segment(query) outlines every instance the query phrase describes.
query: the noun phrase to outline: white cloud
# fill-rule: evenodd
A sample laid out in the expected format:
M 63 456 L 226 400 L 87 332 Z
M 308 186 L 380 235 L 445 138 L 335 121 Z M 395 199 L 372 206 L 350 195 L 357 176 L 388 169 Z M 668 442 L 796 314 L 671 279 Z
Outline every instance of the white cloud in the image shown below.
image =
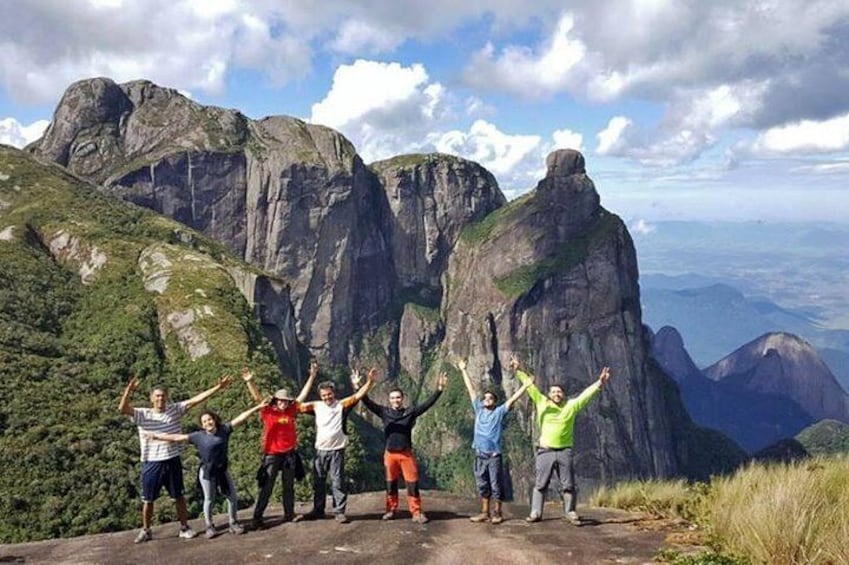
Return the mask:
M 583 135 L 568 129 L 561 129 L 553 132 L 552 136 L 554 143 L 554 147 L 559 149 L 564 148 L 574 149 L 579 151 L 583 151 L 582 142 L 583 144 Z
M 771 128 L 759 135 L 752 145 L 751 150 L 752 154 L 759 156 L 805 153 L 829 153 L 849 149 L 849 113 L 830 119 L 821 121 L 805 120 L 779 127 Z
M 534 150 L 540 146 L 541 138 L 536 135 L 510 135 L 499 130 L 495 125 L 484 120 L 476 120 L 467 132 L 456 130 L 443 133 L 432 139 L 432 143 L 437 151 L 461 156 L 477 162 L 501 179 L 515 173 L 517 168 L 530 156 L 534 156 Z
M 312 52 L 309 39 L 293 31 L 281 20 L 277 11 L 263 2 L 164 0 L 122 3 L 100 0 L 90 4 L 37 1 L 21 3 L 0 2 L 0 48 L 4 54 L 0 62 L 0 80 L 12 98 L 29 103 L 54 103 L 71 82 L 94 76 L 108 76 L 119 82 L 142 78 L 179 89 L 217 93 L 223 90 L 227 74 L 236 66 L 263 71 L 272 79 L 282 81 L 303 75 L 310 68 Z
M 338 30 L 330 45 L 333 50 L 343 53 L 352 54 L 390 52 L 405 40 L 404 34 L 395 33 L 366 21 L 353 19 L 344 22 Z
M 15 147 L 22 148 L 28 144 L 40 138 L 49 124 L 49 120 L 38 120 L 28 125 L 23 125 L 13 118 L 0 119 L 0 143 L 11 145 Z
M 633 127 L 633 122 L 629 118 L 622 116 L 614 116 L 608 123 L 607 128 L 597 133 L 598 144 L 596 148 L 596 154 L 603 156 L 621 154 L 626 145 L 626 131 Z
M 489 43 L 474 55 L 465 72 L 466 80 L 471 84 L 503 89 L 530 98 L 551 95 L 568 88 L 574 79 L 574 69 L 585 57 L 586 49 L 582 42 L 572 37 L 574 22 L 571 13 L 565 13 L 561 17 L 553 34 L 535 50 L 519 45 L 511 45 L 504 48 L 496 57 L 494 44 Z
M 417 150 L 423 146 L 423 140 L 427 134 L 439 128 L 445 117 L 448 103 L 444 86 L 430 81 L 424 65 L 416 64 L 406 67 L 396 63 L 357 60 L 352 65 L 340 65 L 335 72 L 331 89 L 321 101 L 313 105 L 310 121 L 335 128 L 351 139 L 366 162 L 382 159 L 398 154 Z
M 656 226 L 649 223 L 644 219 L 641 218 L 631 223 L 629 230 L 634 233 L 645 235 L 652 233 L 656 230 Z

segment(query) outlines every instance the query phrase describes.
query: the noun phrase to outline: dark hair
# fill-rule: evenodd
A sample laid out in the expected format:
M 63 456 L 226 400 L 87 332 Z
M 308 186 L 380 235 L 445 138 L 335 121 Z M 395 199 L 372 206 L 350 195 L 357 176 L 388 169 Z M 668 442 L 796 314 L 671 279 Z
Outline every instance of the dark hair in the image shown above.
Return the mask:
M 160 383 L 153 386 L 150 391 L 150 394 L 154 394 L 152 393 L 157 390 L 161 390 L 163 392 L 167 395 L 169 395 L 169 391 L 167 386 L 163 384 Z
M 203 416 L 208 415 L 214 420 L 216 427 L 221 427 L 221 419 L 218 414 L 211 410 L 204 410 L 199 416 L 199 423 L 203 417 Z
M 405 394 L 403 390 L 397 387 L 390 389 L 387 394 L 387 395 L 391 395 L 393 392 L 397 392 L 401 394 L 402 398 L 405 397 Z
M 560 389 L 563 394 L 566 394 L 566 387 L 560 383 L 554 382 L 556 383 L 551 383 L 548 388 L 550 389 L 555 387 Z
M 483 397 L 487 395 L 488 394 L 492 396 L 496 403 L 499 399 L 499 395 L 494 392 L 491 390 L 487 389 L 483 391 L 482 396 Z
M 318 389 L 319 390 L 330 390 L 335 392 L 335 384 L 331 381 L 324 381 L 319 384 Z

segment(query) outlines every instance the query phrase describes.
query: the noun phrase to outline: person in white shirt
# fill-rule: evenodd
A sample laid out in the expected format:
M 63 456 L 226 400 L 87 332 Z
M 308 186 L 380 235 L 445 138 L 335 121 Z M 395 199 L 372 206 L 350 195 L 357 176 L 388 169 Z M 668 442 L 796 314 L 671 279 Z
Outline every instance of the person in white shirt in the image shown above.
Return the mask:
M 310 512 L 304 515 L 304 519 L 319 519 L 324 517 L 326 504 L 326 481 L 329 473 L 331 481 L 333 508 L 337 522 L 348 523 L 346 512 L 347 495 L 345 491 L 344 476 L 344 452 L 349 440 L 344 430 L 348 412 L 366 395 L 374 383 L 376 369 L 370 369 L 366 382 L 352 395 L 340 400 L 336 399 L 334 382 L 327 381 L 319 384 L 319 396 L 321 400 L 305 403 L 302 408 L 303 412 L 314 414 L 316 419 L 316 436 L 315 443 L 316 453 L 312 468 L 314 493 L 313 508 Z

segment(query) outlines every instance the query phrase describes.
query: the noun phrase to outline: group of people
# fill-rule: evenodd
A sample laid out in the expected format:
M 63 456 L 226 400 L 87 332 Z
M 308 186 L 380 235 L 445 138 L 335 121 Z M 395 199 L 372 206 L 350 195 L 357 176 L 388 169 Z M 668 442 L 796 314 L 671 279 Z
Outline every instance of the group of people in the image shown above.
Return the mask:
M 201 430 L 188 434 L 181 433 L 182 415 L 232 383 L 232 376 L 223 376 L 215 386 L 183 402 L 169 403 L 167 388 L 156 385 L 150 393 L 151 408 L 134 408 L 129 400 L 141 383 L 134 376 L 126 386 L 118 409 L 131 418 L 138 428 L 141 451 L 142 526 L 135 543 L 150 541 L 154 502 L 164 487 L 176 504 L 182 539 L 197 535 L 188 524 L 181 459 L 182 442 L 196 445 L 200 460 L 198 479 L 204 494 L 203 508 L 207 539 L 219 533 L 213 522 L 213 506 L 218 493 L 227 497 L 230 534 L 243 534 L 244 528 L 238 523 L 236 489 L 228 466 L 228 443 L 234 429 L 258 412 L 263 425 L 261 463 L 257 472 L 258 494 L 252 517 L 252 528 L 263 528 L 263 516 L 278 476 L 282 484 L 283 522 L 320 519 L 326 515 L 327 479 L 331 482 L 332 510 L 338 523 L 347 523 L 345 477 L 346 422 L 350 411 L 360 401 L 383 422 L 385 444 L 384 459 L 386 482 L 384 521 L 396 518 L 399 502 L 399 477 L 404 479 L 409 510 L 414 522 L 427 523 L 418 486 L 418 464 L 412 448 L 412 431 L 418 418 L 436 403 L 448 383 L 445 371 L 437 377 L 435 392 L 421 404 L 407 407 L 405 391 L 395 387 L 388 392 L 388 405 L 378 404 L 368 396 L 378 374 L 374 367 L 364 376 L 356 370 L 350 375 L 355 393 L 337 400 L 335 383 L 328 381 L 318 384 L 319 401 L 305 401 L 318 375 L 318 364 L 310 363 L 309 376 L 298 396 L 293 398 L 284 387 L 264 399 L 251 371 L 243 368 L 241 376 L 255 405 L 224 424 L 215 412 L 205 409 L 200 415 Z M 534 405 L 539 433 L 535 479 L 528 522 L 541 521 L 545 491 L 556 474 L 564 503 L 564 516 L 575 524 L 580 522 L 575 510 L 577 492 L 572 454 L 574 417 L 596 396 L 610 377 L 609 369 L 604 366 L 597 380 L 575 398 L 566 400 L 564 386 L 553 383 L 544 396 L 514 354 L 509 364 L 522 386 L 500 406 L 496 392 L 485 390 L 479 398 L 463 359 L 457 363 L 469 395 L 475 416 L 473 447 L 475 451 L 474 471 L 482 512 L 469 518 L 473 522 L 502 523 L 502 503 L 505 493 L 501 438 L 508 411 L 525 392 Z M 313 509 L 304 515 L 295 514 L 294 481 L 305 476 L 304 464 L 298 452 L 296 418 L 301 413 L 315 416 L 315 457 L 312 463 Z

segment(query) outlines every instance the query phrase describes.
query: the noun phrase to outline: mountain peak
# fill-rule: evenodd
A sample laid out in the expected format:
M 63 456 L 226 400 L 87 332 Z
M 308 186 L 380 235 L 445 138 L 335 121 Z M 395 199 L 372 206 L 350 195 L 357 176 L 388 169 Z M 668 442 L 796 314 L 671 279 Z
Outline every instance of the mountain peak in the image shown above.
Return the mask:
M 832 418 L 849 423 L 849 398 L 817 352 L 809 343 L 797 336 L 786 332 L 775 332 L 765 334 L 741 347 L 705 370 L 704 374 L 715 381 L 730 379 L 741 382 L 746 389 L 783 395 L 796 401 L 815 419 Z

